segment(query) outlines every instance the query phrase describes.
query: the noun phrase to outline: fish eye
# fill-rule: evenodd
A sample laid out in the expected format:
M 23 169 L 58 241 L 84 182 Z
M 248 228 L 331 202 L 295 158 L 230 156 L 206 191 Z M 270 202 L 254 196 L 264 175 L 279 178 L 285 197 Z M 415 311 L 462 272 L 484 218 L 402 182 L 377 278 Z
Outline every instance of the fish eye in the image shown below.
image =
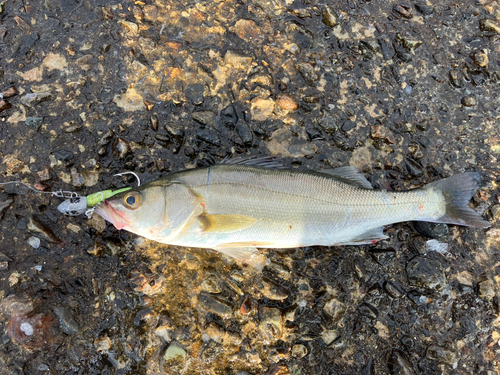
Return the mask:
M 126 207 L 133 210 L 138 208 L 142 203 L 142 197 L 140 193 L 136 191 L 131 191 L 125 195 L 123 201 Z

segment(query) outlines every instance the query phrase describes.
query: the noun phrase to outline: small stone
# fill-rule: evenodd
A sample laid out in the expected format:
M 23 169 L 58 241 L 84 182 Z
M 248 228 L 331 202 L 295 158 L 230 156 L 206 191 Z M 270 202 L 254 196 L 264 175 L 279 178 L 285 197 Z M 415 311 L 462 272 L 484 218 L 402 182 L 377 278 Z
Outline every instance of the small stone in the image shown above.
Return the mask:
M 451 83 L 454 87 L 458 88 L 462 88 L 464 85 L 464 79 L 463 75 L 459 70 L 453 69 L 449 71 L 450 84 Z
M 323 308 L 323 309 L 331 318 L 332 323 L 335 323 L 339 321 L 344 315 L 347 310 L 347 308 L 345 304 L 341 302 L 336 298 L 334 297 L 327 302 Z
M 326 26 L 333 27 L 337 25 L 338 21 L 337 16 L 332 8 L 328 6 L 324 6 L 322 10 L 322 21 Z
M 307 63 L 299 63 L 295 65 L 296 70 L 299 72 L 306 82 L 310 85 L 314 85 L 316 81 L 318 81 L 319 78 L 314 69 L 312 65 Z
M 53 310 L 54 313 L 57 317 L 59 321 L 60 326 L 63 332 L 69 335 L 73 335 L 77 333 L 80 328 L 78 323 L 74 320 L 73 315 L 71 308 L 66 306 L 67 307 L 54 307 Z
M 74 156 L 72 152 L 68 150 L 62 149 L 53 153 L 57 160 L 63 161 L 64 162 L 68 161 L 74 158 Z
M 274 110 L 275 106 L 275 102 L 271 99 L 266 99 L 255 97 L 251 102 L 251 109 L 250 109 L 252 120 L 257 121 L 265 121 L 272 117 Z
M 434 239 L 441 239 L 447 237 L 449 233 L 449 228 L 446 224 L 440 223 L 433 223 L 416 221 L 411 224 L 417 232 L 422 235 L 429 238 Z
M 77 169 L 73 167 L 71 170 L 71 174 L 72 184 L 74 187 L 79 188 L 84 185 L 84 180 L 82 176 L 78 173 Z
M 482 49 L 484 50 L 480 50 L 474 51 L 471 55 L 471 57 L 474 62 L 477 66 L 483 67 L 487 67 L 489 63 L 488 52 L 486 49 Z
M 246 296 L 242 303 L 240 307 L 240 310 L 241 314 L 246 315 L 250 314 L 252 312 L 254 305 L 254 304 L 251 297 L 250 296 Z
M 377 52 L 380 50 L 380 46 L 378 42 L 375 38 L 367 38 L 360 41 L 365 46 L 371 51 L 373 52 Z
M 196 84 L 191 84 L 187 86 L 184 92 L 187 98 L 191 100 L 191 102 L 195 105 L 200 105 L 203 103 L 204 99 L 204 95 L 205 85 L 202 83 L 194 83 Z
M 259 275 L 254 278 L 254 284 L 257 289 L 266 297 L 272 300 L 283 300 L 287 298 L 290 294 L 289 290 L 281 286 L 277 283 L 269 278 Z
M 396 140 L 391 130 L 390 130 L 384 126 L 380 125 L 374 125 L 370 127 L 370 134 L 373 139 L 381 139 L 386 141 L 387 143 L 394 144 L 396 143 Z
M 5 315 L 9 318 L 15 316 L 26 315 L 33 311 L 34 307 L 33 303 L 29 297 L 25 295 L 18 295 L 12 294 L 7 297 L 0 302 L 0 313 Z
M 41 126 L 42 126 L 44 118 L 42 117 L 27 117 L 26 120 L 26 125 L 35 131 L 38 131 Z
M 148 274 L 148 276 L 144 273 L 137 269 L 133 269 L 127 276 L 127 281 L 134 291 L 148 295 L 153 295 L 157 293 L 161 290 L 162 283 L 162 279 L 156 275 L 152 274 Z
M 5 155 L 3 159 L 3 163 L 7 168 L 7 172 L 10 174 L 14 174 L 19 172 L 25 167 L 25 163 L 18 159 L 14 156 L 14 155 L 10 154 L 9 155 Z
M 252 68 L 252 64 L 253 60 L 252 57 L 245 56 L 233 51 L 227 51 L 227 52 L 224 58 L 226 64 L 232 65 L 235 69 L 241 70 L 248 71 Z
M 220 146 L 221 142 L 218 133 L 214 130 L 210 128 L 206 128 L 202 129 L 198 129 L 196 133 L 196 136 L 200 139 L 212 145 L 216 146 Z
M 302 358 L 306 356 L 308 352 L 307 348 L 303 345 L 301 344 L 297 344 L 292 347 L 292 356 L 298 359 Z
M 150 116 L 151 129 L 155 131 L 158 131 L 159 120 L 157 114 L 155 113 Z
M 414 371 L 410 363 L 404 356 L 401 352 L 397 350 L 393 350 L 391 356 L 389 360 L 388 366 L 391 375 L 414 375 Z
M 200 124 L 212 127 L 216 127 L 216 114 L 210 111 L 196 111 L 198 112 L 193 112 L 191 116 L 193 120 L 199 123 Z
M 40 246 L 40 239 L 36 237 L 32 236 L 27 241 L 29 245 L 35 249 L 38 249 Z
M 220 119 L 223 125 L 230 129 L 234 128 L 238 121 L 238 117 L 235 108 L 231 105 L 221 111 L 220 115 Z
M 416 3 L 415 6 L 416 10 L 422 14 L 425 15 L 430 15 L 433 13 L 434 9 L 434 7 L 430 5 L 428 5 L 424 3 Z
M 46 182 L 50 180 L 51 179 L 50 174 L 50 169 L 47 167 L 45 167 L 42 171 L 38 171 L 37 174 L 41 182 Z
M 29 93 L 23 96 L 20 100 L 21 103 L 29 107 L 33 107 L 47 101 L 51 101 L 51 100 L 55 99 L 55 95 L 51 92 L 46 91 L 48 92 L 30 93 Z
M 478 282 L 479 290 L 479 296 L 484 299 L 488 300 L 492 300 L 497 295 L 496 290 L 495 283 L 491 280 L 488 279 L 479 283 Z
M 95 229 L 97 233 L 101 233 L 106 229 L 107 225 L 105 220 L 99 215 L 94 214 L 88 221 L 89 226 Z
M 405 37 L 402 39 L 403 46 L 409 51 L 413 51 L 415 50 L 423 44 L 423 42 L 419 40 Z
M 281 339 L 283 333 L 282 318 L 282 314 L 280 310 L 276 308 L 270 307 L 263 307 L 259 309 L 259 329 L 261 332 L 264 342 L 268 344 L 276 340 Z
M 221 293 L 223 288 L 222 287 L 219 277 L 214 274 L 209 274 L 202 283 L 200 288 L 209 293 L 216 294 Z
M 3 220 L 5 213 L 10 206 L 14 203 L 14 199 L 5 194 L 1 194 L 3 195 L 0 195 L 0 221 Z M 1 252 L 0 254 L 0 261 L 1 259 Z
M 496 34 L 500 34 L 500 23 L 497 21 L 493 19 L 481 19 L 479 22 L 481 31 L 491 32 Z
M 42 221 L 35 215 L 29 215 L 27 222 L 27 229 L 32 232 L 39 233 L 49 241 L 54 243 L 58 243 L 62 242 L 46 224 Z
M 81 172 L 81 177 L 83 178 L 84 182 L 84 186 L 89 187 L 91 187 L 97 184 L 99 179 L 99 172 L 97 171 L 92 171 L 85 169 L 84 168 Z
M 138 34 L 139 30 L 139 28 L 137 24 L 129 21 L 123 20 L 120 22 L 124 29 L 125 29 L 129 31 L 134 34 Z
M 241 121 L 239 121 L 235 129 L 243 144 L 248 147 L 252 145 L 253 141 L 253 135 L 249 127 L 245 122 Z
M 103 352 L 108 351 L 111 347 L 111 339 L 108 337 L 106 336 L 95 339 L 93 344 L 97 352 Z
M 199 296 L 199 301 L 201 305 L 204 309 L 209 311 L 224 318 L 230 318 L 233 312 L 233 307 L 229 302 L 211 295 L 207 293 L 203 292 Z
M 0 100 L 0 112 L 1 112 L 8 109 L 12 108 L 11 104 L 8 102 L 4 100 Z
M 390 281 L 386 281 L 383 286 L 384 286 L 384 290 L 393 298 L 398 298 L 402 297 L 404 293 L 399 286 L 396 286 L 396 284 Z
M 378 316 L 378 312 L 376 308 L 371 305 L 367 303 L 363 303 L 360 307 L 359 309 L 359 313 L 362 315 L 367 317 L 371 319 L 376 319 Z
M 298 103 L 290 96 L 287 94 L 279 94 L 276 99 L 276 104 L 282 109 L 288 111 L 296 111 L 299 107 Z
M 444 347 L 436 345 L 437 344 L 432 344 L 427 348 L 426 353 L 426 358 L 432 360 L 454 367 L 458 361 L 457 355 L 454 351 Z
M 9 263 L 6 261 L 0 261 L 0 271 L 5 271 L 9 269 Z
M 85 72 L 91 69 L 90 61 L 93 57 L 93 55 L 92 54 L 88 54 L 78 58 L 75 62 L 75 64 L 81 68 Z
M 113 149 L 116 154 L 117 154 L 118 158 L 123 159 L 130 151 L 130 146 L 128 142 L 120 138 L 119 137 L 115 143 L 114 142 Z
M 167 349 L 164 355 L 164 359 L 166 362 L 175 361 L 185 362 L 186 356 L 186 351 L 182 348 L 176 345 L 172 344 L 167 348 Z
M 406 266 L 406 271 L 410 285 L 419 286 L 438 291 L 444 289 L 446 282 L 446 278 L 441 264 L 437 260 L 426 258 L 428 257 L 417 256 L 409 261 Z
M 477 104 L 477 100 L 472 96 L 466 96 L 461 99 L 461 104 L 466 107 L 472 107 L 476 105 Z
M 172 333 L 175 327 L 172 321 L 169 317 L 164 315 L 160 317 L 157 327 L 155 329 L 155 335 L 163 339 L 167 343 L 172 341 Z
M 394 12 L 395 12 L 403 17 L 407 19 L 409 19 L 413 18 L 413 12 L 410 6 L 405 4 L 398 4 L 393 7 Z
M 242 39 L 247 42 L 256 41 L 262 40 L 262 34 L 258 25 L 254 21 L 245 19 L 239 19 L 235 24 L 233 28 L 236 35 L 237 35 Z

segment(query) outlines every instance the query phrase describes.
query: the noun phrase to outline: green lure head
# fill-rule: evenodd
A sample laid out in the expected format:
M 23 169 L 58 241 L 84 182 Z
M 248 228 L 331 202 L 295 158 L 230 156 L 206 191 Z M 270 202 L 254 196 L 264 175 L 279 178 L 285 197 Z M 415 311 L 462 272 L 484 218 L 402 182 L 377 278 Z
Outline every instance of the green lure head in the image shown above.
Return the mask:
M 106 190 L 95 193 L 90 195 L 86 197 L 87 205 L 88 207 L 92 207 L 103 201 L 108 198 L 113 196 L 119 193 L 132 189 L 131 187 L 127 187 L 125 188 L 119 189 L 114 191 L 112 190 Z

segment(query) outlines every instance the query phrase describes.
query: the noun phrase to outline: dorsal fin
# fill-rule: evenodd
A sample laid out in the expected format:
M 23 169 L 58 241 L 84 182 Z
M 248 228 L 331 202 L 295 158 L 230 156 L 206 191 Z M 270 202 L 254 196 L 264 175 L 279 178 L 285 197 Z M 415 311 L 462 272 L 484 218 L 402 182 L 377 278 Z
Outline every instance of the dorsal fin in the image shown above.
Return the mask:
M 330 175 L 335 177 L 341 181 L 350 185 L 365 189 L 373 189 L 373 188 L 369 181 L 365 178 L 363 174 L 354 167 L 350 166 L 346 166 L 342 167 L 330 169 L 317 170 L 316 172 Z
M 233 157 L 229 156 L 220 162 L 220 164 L 239 165 L 243 165 L 255 167 L 281 169 L 285 168 L 281 160 L 273 156 L 263 156 L 259 155 L 255 156 L 242 155 Z

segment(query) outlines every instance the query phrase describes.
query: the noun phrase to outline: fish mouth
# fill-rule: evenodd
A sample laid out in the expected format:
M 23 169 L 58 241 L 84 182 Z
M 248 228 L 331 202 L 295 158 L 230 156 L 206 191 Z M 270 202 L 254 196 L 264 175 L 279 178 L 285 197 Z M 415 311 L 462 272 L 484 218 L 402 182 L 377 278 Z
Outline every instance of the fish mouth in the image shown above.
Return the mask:
M 113 207 L 109 202 L 104 201 L 96 205 L 95 212 L 101 216 L 107 221 L 113 224 L 116 229 L 120 230 L 124 228 L 129 225 L 129 220 L 125 216 L 126 214 Z

